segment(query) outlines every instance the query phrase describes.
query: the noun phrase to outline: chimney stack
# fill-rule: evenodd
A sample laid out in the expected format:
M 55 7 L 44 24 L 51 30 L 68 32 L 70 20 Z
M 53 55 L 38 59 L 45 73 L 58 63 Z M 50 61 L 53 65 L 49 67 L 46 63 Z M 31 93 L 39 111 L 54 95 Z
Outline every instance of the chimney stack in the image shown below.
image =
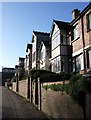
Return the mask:
M 80 13 L 80 10 L 76 9 L 75 8 L 72 12 L 72 20 L 76 19 Z

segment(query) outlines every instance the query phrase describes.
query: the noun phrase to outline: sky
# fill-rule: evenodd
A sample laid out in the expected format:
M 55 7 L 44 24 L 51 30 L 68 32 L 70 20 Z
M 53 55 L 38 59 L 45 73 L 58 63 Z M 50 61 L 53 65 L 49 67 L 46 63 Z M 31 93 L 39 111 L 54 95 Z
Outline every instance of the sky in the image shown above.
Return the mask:
M 71 22 L 72 20 L 72 10 L 77 8 L 78 9 L 82 11 L 89 3 L 90 2 L 2 2 L 2 6 L 0 2 L 0 10 L 3 13 L 0 12 L 2 18 L 2 22 L 0 18 L 0 26 L 2 26 L 2 35 L 0 35 L 0 59 L 0 72 L 2 68 L 3 67 L 16 67 L 14 66 L 18 64 L 19 57 L 25 57 L 26 53 L 26 49 L 27 43 L 31 43 L 33 29 L 34 30 L 42 32 L 50 32 L 52 24 L 53 19 L 54 19 L 62 21 Z M 0 30 L 1 32 L 1 28 Z

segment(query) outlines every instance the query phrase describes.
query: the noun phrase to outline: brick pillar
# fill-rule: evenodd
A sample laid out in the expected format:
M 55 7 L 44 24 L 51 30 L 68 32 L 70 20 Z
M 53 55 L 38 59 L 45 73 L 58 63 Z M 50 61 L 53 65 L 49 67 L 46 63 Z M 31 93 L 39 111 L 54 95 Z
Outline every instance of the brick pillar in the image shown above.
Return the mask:
M 30 99 L 30 77 L 28 77 L 27 88 L 27 98 Z
M 41 82 L 39 77 L 38 80 L 38 109 L 41 110 Z
M 38 80 L 36 80 L 35 85 L 35 104 L 38 105 Z
M 32 75 L 30 78 L 30 101 L 32 104 L 33 100 L 33 92 L 32 83 L 33 79 L 32 81 Z
M 17 73 L 16 78 L 16 92 L 20 91 L 19 90 L 19 75 Z

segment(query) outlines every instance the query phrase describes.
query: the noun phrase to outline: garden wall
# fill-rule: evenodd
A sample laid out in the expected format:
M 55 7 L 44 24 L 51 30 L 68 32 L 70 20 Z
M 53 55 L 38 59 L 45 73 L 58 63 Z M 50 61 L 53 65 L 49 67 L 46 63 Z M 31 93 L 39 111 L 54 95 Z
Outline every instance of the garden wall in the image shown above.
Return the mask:
M 83 118 L 83 109 L 80 105 L 73 101 L 71 97 L 65 92 L 58 91 L 54 91 L 50 89 L 45 90 L 42 86 L 43 85 L 47 85 L 47 84 L 49 85 L 53 83 L 48 82 L 50 83 L 41 83 L 41 85 L 39 80 L 38 82 L 38 109 L 43 111 L 47 116 L 54 118 L 77 118 L 75 119 L 79 118 Z M 91 119 L 91 95 L 89 94 L 87 94 L 86 97 L 86 110 L 85 108 L 86 112 L 85 112 L 86 114 L 86 118 L 88 118 L 87 120 Z M 56 82 L 56 84 L 59 84 L 59 83 L 59 82 Z M 62 83 L 61 81 L 60 84 L 63 84 Z
M 19 94 L 24 97 L 27 98 L 27 91 L 28 83 L 27 79 L 25 80 L 23 80 L 19 81 Z
M 12 91 L 16 92 L 16 82 L 12 82 Z
M 69 95 L 64 92 L 62 93 L 63 92 L 54 91 L 49 89 L 47 90 L 43 90 L 45 89 L 41 88 L 42 89 L 41 93 L 41 110 L 46 114 L 51 117 L 52 116 L 54 118 L 81 118 L 83 117 L 83 113 L 82 109 L 78 104 L 74 103 L 72 99 L 71 99 Z

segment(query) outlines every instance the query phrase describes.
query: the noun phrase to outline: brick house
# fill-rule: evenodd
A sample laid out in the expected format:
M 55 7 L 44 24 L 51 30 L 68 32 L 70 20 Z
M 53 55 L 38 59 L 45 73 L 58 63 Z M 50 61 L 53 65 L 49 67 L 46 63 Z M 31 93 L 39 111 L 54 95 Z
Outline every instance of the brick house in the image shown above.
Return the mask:
M 67 72 L 71 71 L 71 64 L 70 66 L 71 62 L 71 57 L 72 59 L 71 52 L 72 54 L 71 48 L 72 50 L 70 42 L 68 38 L 68 34 L 69 24 L 68 22 L 59 21 L 57 20 L 53 20 L 51 32 L 50 34 L 51 38 L 51 60 L 50 58 L 51 68 L 52 72 L 57 72 L 55 73 L 63 72 Z
M 33 31 L 32 38 L 32 69 L 40 69 L 40 65 L 39 54 L 39 49 L 41 42 L 41 41 L 45 41 L 49 39 L 49 37 L 50 33 L 39 32 L 37 31 Z
M 90 2 L 87 7 L 86 6 L 82 12 L 81 13 L 78 9 L 74 9 L 72 12 L 72 22 L 70 23 L 69 36 L 70 36 L 69 39 L 71 41 L 72 49 L 73 65 L 73 71 L 80 72 L 78 71 L 83 72 L 83 71 L 85 72 L 89 70 L 90 68 L 91 70 L 91 2 Z

